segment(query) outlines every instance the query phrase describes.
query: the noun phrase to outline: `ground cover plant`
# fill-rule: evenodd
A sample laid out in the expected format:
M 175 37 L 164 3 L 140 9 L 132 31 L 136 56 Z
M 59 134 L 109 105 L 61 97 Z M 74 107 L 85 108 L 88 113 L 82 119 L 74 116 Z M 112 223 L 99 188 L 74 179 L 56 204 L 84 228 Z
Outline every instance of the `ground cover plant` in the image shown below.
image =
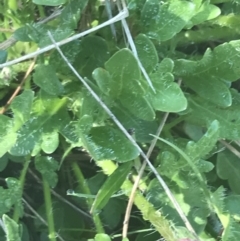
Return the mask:
M 88 240 L 103 241 L 120 240 L 140 241 L 144 240 L 189 241 L 218 241 L 240 241 L 240 154 L 238 150 L 240 143 L 240 97 L 239 90 L 240 68 L 240 6 L 238 1 L 218 0 L 207 1 L 151 0 L 107 1 L 91 0 L 31 0 L 0 1 L 0 182 L 0 241 L 57 241 L 81 241 Z

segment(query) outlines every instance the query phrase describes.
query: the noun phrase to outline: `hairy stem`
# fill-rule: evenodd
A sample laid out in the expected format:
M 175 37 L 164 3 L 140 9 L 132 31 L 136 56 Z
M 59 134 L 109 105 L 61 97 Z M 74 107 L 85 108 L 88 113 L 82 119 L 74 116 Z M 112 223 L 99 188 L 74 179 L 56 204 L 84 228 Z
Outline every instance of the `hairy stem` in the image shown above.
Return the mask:
M 46 210 L 46 214 L 48 225 L 49 239 L 52 241 L 57 241 L 56 238 L 56 236 L 54 224 L 53 208 L 52 206 L 51 191 L 48 183 L 45 179 L 44 176 L 42 179 L 44 195 L 45 206 Z

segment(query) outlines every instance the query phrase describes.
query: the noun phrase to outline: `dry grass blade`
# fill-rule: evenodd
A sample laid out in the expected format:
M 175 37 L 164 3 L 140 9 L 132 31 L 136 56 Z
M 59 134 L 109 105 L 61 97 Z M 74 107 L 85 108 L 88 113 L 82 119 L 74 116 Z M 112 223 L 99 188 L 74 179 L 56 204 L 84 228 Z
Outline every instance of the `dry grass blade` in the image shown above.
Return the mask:
M 7 102 L 5 106 L 0 110 L 0 114 L 3 114 L 7 109 L 13 100 L 17 95 L 21 89 L 26 80 L 32 71 L 35 65 L 36 59 L 36 57 L 30 65 L 23 78 L 21 82 L 16 89 L 10 98 Z
M 150 87 L 153 91 L 155 93 L 156 93 L 155 88 L 154 88 L 152 83 L 147 73 L 140 60 L 138 56 L 137 50 L 135 45 L 131 34 L 127 23 L 124 17 L 121 21 L 126 35 L 127 37 L 128 42 L 132 50 L 133 54 L 135 57 L 142 72 Z M 119 3 L 118 6 L 119 11 L 123 10 L 121 8 Z M 125 3 L 123 0 L 122 3 L 123 7 L 127 5 Z
M 239 158 L 240 158 L 240 152 L 235 148 L 231 145 L 225 141 L 223 140 L 218 141 L 221 143 L 235 155 Z
M 145 162 L 144 160 L 135 181 L 129 198 L 127 207 L 125 212 L 125 216 L 123 226 L 122 237 L 125 238 L 126 238 L 128 233 L 128 229 L 130 217 L 131 212 L 135 196 L 136 191 L 138 187 L 142 176 L 144 171 L 147 164 L 146 160 Z M 159 136 L 162 131 L 163 128 L 168 117 L 169 113 L 165 113 L 165 114 L 157 131 L 156 136 Z M 149 158 L 155 146 L 158 138 L 154 137 L 149 148 L 146 156 Z
M 11 61 L 9 61 L 3 64 L 0 64 L 0 69 L 5 67 L 13 65 L 25 60 L 30 59 L 41 54 L 46 52 L 55 48 L 55 46 L 61 46 L 79 38 L 80 38 L 97 30 L 114 23 L 128 17 L 128 11 L 129 10 L 125 9 L 122 11 L 117 15 L 111 19 L 97 26 L 83 32 L 75 35 L 63 40 L 56 43 L 56 45 L 54 44 L 47 46 L 34 52 L 21 57 Z
M 140 154 L 147 163 L 152 172 L 153 172 L 169 198 L 173 204 L 180 216 L 189 231 L 196 237 L 198 237 L 197 236 L 195 232 L 187 218 L 181 209 L 178 203 L 168 187 L 165 182 L 159 174 L 148 158 L 139 146 L 134 139 L 123 126 L 120 122 L 106 105 L 87 83 L 78 73 L 68 60 L 64 55 L 55 41 L 52 36 L 50 32 L 48 32 L 48 34 L 55 47 L 65 62 L 69 67 L 75 75 L 82 83 L 93 97 L 101 106 L 124 134 L 128 139 L 138 150 Z

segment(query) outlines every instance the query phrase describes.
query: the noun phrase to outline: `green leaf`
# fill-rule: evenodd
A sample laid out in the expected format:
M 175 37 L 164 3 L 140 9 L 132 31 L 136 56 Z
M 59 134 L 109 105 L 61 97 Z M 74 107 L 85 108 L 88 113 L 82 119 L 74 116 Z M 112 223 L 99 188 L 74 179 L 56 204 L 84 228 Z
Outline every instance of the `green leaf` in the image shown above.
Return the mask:
M 115 160 L 119 162 L 124 162 L 132 160 L 137 157 L 139 153 L 135 146 L 133 146 L 129 140 L 118 130 L 109 126 L 104 126 L 100 127 L 96 127 L 92 128 L 88 134 L 81 133 L 81 139 L 83 143 L 85 148 L 89 151 L 90 155 L 97 161 L 105 160 L 109 159 L 111 160 Z M 81 120 L 80 123 L 81 126 Z
M 154 70 L 158 62 L 159 61 L 158 56 L 156 49 L 154 45 L 151 41 L 147 36 L 143 34 L 139 34 L 136 38 L 135 41 L 136 49 L 137 47 L 138 56 L 146 71 L 150 73 L 151 72 Z
M 172 38 L 175 35 L 180 32 L 194 15 L 195 13 L 195 4 L 187 1 L 180 1 L 160 2 L 157 0 L 146 1 L 146 2 L 142 10 L 141 17 L 141 21 L 144 27 L 145 33 L 151 38 L 157 39 L 159 41 L 165 41 Z
M 66 38 L 72 34 L 73 30 L 66 26 L 65 28 L 57 28 L 49 25 L 45 25 L 37 23 L 29 23 L 31 24 L 26 24 L 25 26 L 18 29 L 14 32 L 14 37 L 19 41 L 26 42 L 30 42 L 32 41 L 38 44 L 39 47 L 43 47 L 53 43 L 52 42 L 48 35 L 46 33 L 49 31 L 52 35 L 55 41 L 57 42 Z
M 42 129 L 42 126 L 46 119 L 46 117 L 42 116 L 39 118 L 33 117 L 26 122 L 24 126 L 21 127 L 17 134 L 17 139 L 16 143 L 12 147 L 10 151 L 11 154 L 17 156 L 24 156 L 30 154 L 34 147 L 36 143 L 40 141 Z
M 95 235 L 94 241 L 111 241 L 111 239 L 107 234 L 101 233 L 103 234 L 96 234 L 96 237 Z
M 196 165 L 200 173 L 211 171 L 215 166 L 210 162 L 202 160 L 201 158 L 205 158 L 209 153 L 215 146 L 218 140 L 219 128 L 219 124 L 217 121 L 213 121 L 209 127 L 207 132 L 203 135 L 199 141 L 195 143 L 191 141 L 190 143 L 189 141 L 184 152 L 191 160 L 191 165 L 186 165 L 186 161 L 184 159 L 177 157 L 177 155 L 167 150 L 165 150 L 160 154 L 159 158 L 161 161 L 161 173 L 166 176 L 170 178 L 175 180 L 173 176 L 178 175 L 180 171 L 187 171 L 191 170 L 193 165 Z M 182 187 L 187 185 L 182 183 Z
M 53 66 L 56 71 L 66 75 L 70 73 L 71 73 L 71 71 L 65 61 L 64 61 L 56 49 L 51 55 L 50 58 L 49 62 L 50 66 Z M 80 42 L 76 40 L 61 46 L 61 50 L 70 63 L 73 64 L 76 57 L 80 50 Z
M 108 47 L 106 40 L 100 37 L 96 36 L 88 36 L 84 38 L 83 38 L 80 43 L 80 50 L 74 62 L 74 67 L 80 72 L 83 77 L 88 77 L 90 80 L 92 76 L 92 73 L 95 69 L 99 67 L 103 67 L 104 63 L 108 60 L 109 56 L 109 52 Z
M 53 188 L 55 187 L 58 181 L 58 177 L 56 173 L 56 170 L 57 172 L 59 166 L 57 161 L 51 157 L 45 156 L 39 156 L 35 158 L 35 166 L 36 168 L 42 175 L 47 181 L 49 185 Z
M 230 214 L 231 215 L 238 221 L 240 221 L 240 208 L 239 204 L 240 200 L 240 195 L 232 195 L 234 194 L 227 196 L 224 200 L 225 204 L 225 208 Z
M 21 233 L 19 225 L 12 219 L 10 218 L 5 214 L 3 216 L 3 222 L 5 227 L 6 233 L 6 241 L 19 241 L 23 240 L 21 238 Z
M 38 5 L 54 6 L 56 6 L 64 4 L 68 1 L 66 0 L 33 0 L 33 4 L 34 3 Z
M 210 101 L 220 106 L 226 107 L 231 105 L 232 101 L 232 97 L 230 92 L 226 84 L 220 81 L 214 76 L 210 76 L 205 79 L 204 79 L 200 77 L 199 76 L 195 78 L 195 75 L 193 79 L 193 77 L 184 79 L 184 84 L 185 84 L 190 88 L 195 91 L 198 95 L 205 99 Z
M 210 211 L 206 202 L 203 198 L 198 197 L 205 197 L 202 191 L 199 187 L 194 177 L 191 177 L 185 173 L 181 178 L 187 183 L 187 188 L 182 188 L 172 181 L 171 182 L 171 191 L 192 225 L 194 229 L 197 233 L 201 233 L 204 229 L 206 224 L 206 219 L 209 215 Z M 176 210 L 167 196 L 165 192 L 159 184 L 154 178 L 148 186 L 147 195 L 146 197 L 154 206 L 157 209 L 161 208 L 162 215 L 167 215 L 171 217 L 171 221 L 175 223 L 176 226 L 182 226 L 184 225 Z
M 68 114 L 66 110 L 66 98 L 60 99 L 54 96 L 41 92 L 40 99 L 41 107 L 44 107 L 44 114 L 40 115 L 41 116 L 36 115 L 32 115 L 30 119 L 25 123 L 25 125 L 21 127 L 17 133 L 18 134 L 16 142 L 10 151 L 11 154 L 17 156 L 22 156 L 30 154 L 33 150 L 35 146 L 41 144 L 41 137 L 43 133 L 47 133 L 60 130 L 68 123 L 69 123 L 69 119 Z
M 170 73 L 173 71 L 174 67 L 174 61 L 172 59 L 168 58 L 165 58 L 159 63 L 157 71 L 160 74 L 171 72 Z
M 225 108 L 221 108 L 200 98 L 193 98 L 189 99 L 189 108 L 191 111 L 186 116 L 186 120 L 192 123 L 202 126 L 209 126 L 214 120 L 218 120 L 219 124 L 220 124 L 219 129 L 219 138 L 225 138 L 234 140 L 238 140 L 240 137 L 240 120 L 239 116 L 240 114 L 239 105 L 240 95 L 234 91 L 230 91 L 233 96 L 233 103 L 231 107 Z
M 183 78 L 184 83 L 192 89 L 202 97 L 220 106 L 226 107 L 231 105 L 232 101 L 231 93 L 229 91 L 224 81 L 236 81 L 240 76 L 240 69 L 237 63 L 240 61 L 240 54 L 239 50 L 240 42 L 239 40 L 236 41 L 232 41 L 218 46 L 212 51 L 209 49 L 206 51 L 203 57 L 200 61 L 178 60 L 175 63 L 174 73 L 179 76 Z
M 20 213 L 21 216 L 23 213 L 22 200 L 21 202 L 22 197 L 22 193 L 20 184 L 18 180 L 13 178 L 7 178 L 6 181 L 8 188 L 9 189 L 5 189 L 1 187 L 0 188 L 0 215 L 2 215 L 10 211 L 11 210 L 13 205 L 14 205 L 19 209 Z
M 54 152 L 57 148 L 59 144 L 59 139 L 58 132 L 54 131 L 53 132 L 45 133 L 42 134 L 42 140 L 41 147 L 44 152 L 48 154 L 50 154 Z
M 2 157 L 14 144 L 16 142 L 17 136 L 16 132 L 15 132 L 13 127 L 13 123 L 12 119 L 6 116 L 2 115 L 0 115 L 0 147 L 1 145 L 0 152 L 0 157 Z
M 4 170 L 6 167 L 8 163 L 8 156 L 5 154 L 4 156 L 0 157 L 0 172 Z
M 115 107 L 112 111 L 116 117 L 127 130 L 130 129 L 130 130 L 133 129 L 135 135 L 134 135 L 137 141 L 140 142 L 149 142 L 153 139 L 152 138 L 149 134 L 151 134 L 156 133 L 157 129 L 157 122 L 155 121 L 148 121 L 140 119 L 134 116 L 128 111 L 123 108 L 117 107 L 119 106 L 115 106 Z
M 105 63 L 105 67 L 110 74 L 110 75 L 113 80 L 118 86 L 120 96 L 121 91 L 127 93 L 135 93 L 139 95 L 143 94 L 144 92 L 142 85 L 141 87 L 140 77 L 141 79 L 141 74 L 137 61 L 129 49 L 122 49 L 116 53 Z
M 79 142 L 79 135 L 77 131 L 77 122 L 74 122 L 72 121 L 70 122 L 61 129 L 60 132 L 66 139 L 66 140 L 72 142 L 70 143 L 74 143 L 74 144 Z
M 91 130 L 93 125 L 93 121 L 91 116 L 89 115 L 84 115 L 80 120 L 79 122 L 78 129 L 79 132 L 84 134 L 88 134 Z
M 109 200 L 109 201 L 106 205 L 101 212 L 101 217 L 104 221 L 104 222 L 108 224 L 109 229 L 113 230 L 114 229 L 121 225 L 122 218 L 125 213 L 126 208 L 124 204 L 123 203 L 123 199 L 117 198 L 113 198 Z
M 94 122 L 99 123 L 103 123 L 103 121 L 110 117 L 105 113 L 105 111 L 91 94 L 85 89 L 83 91 L 82 100 L 81 113 L 81 117 L 85 116 L 83 115 L 90 115 Z M 112 101 L 109 97 L 103 96 L 101 93 L 100 94 L 98 89 L 94 91 L 102 98 L 102 99 L 107 106 L 111 106 L 112 105 Z
M 39 47 L 42 48 L 51 44 L 52 44 L 52 42 L 47 33 L 49 31 L 56 43 L 57 42 L 67 38 L 68 37 L 72 34 L 73 34 L 73 30 L 70 27 L 66 26 L 66 27 L 64 26 L 56 28 L 49 26 L 45 25 L 41 25 L 41 28 L 36 29 L 39 33 L 39 37 L 36 42 L 37 42 Z
M 155 116 L 155 113 L 151 105 L 147 99 L 146 97 L 139 95 L 131 95 L 128 93 L 125 94 L 124 91 L 120 96 L 119 98 L 122 105 L 138 118 L 143 120 L 150 121 L 154 120 Z
M 239 224 L 238 222 L 233 219 L 233 218 L 228 215 L 227 220 L 228 218 L 227 223 L 227 227 L 225 227 L 222 237 L 222 241 L 238 241 L 240 239 Z
M 218 208 L 219 212 L 224 213 L 226 209 L 225 208 L 225 190 L 223 186 L 221 186 L 213 193 L 212 194 L 212 201 L 214 205 Z
M 203 136 L 197 143 L 192 142 L 188 142 L 187 146 L 186 147 L 186 154 L 193 160 L 198 160 L 198 159 L 206 157 L 214 147 L 216 144 L 218 140 L 219 132 L 219 122 L 215 120 L 215 121 L 212 122 L 208 129 L 208 130 Z
M 220 178 L 228 181 L 229 185 L 233 192 L 237 193 L 235 194 L 240 194 L 240 188 L 239 184 L 240 176 L 240 165 L 239 158 L 231 152 L 229 150 L 225 150 L 225 151 L 218 153 L 217 160 L 217 164 L 216 169 L 217 167 L 217 173 Z
M 185 110 L 187 107 L 187 100 L 178 84 L 174 82 L 174 77 L 171 73 L 167 73 L 163 75 L 162 75 L 158 73 L 154 73 L 156 74 L 151 75 L 151 79 L 154 87 L 155 87 L 156 93 L 149 92 L 149 99 L 150 99 L 153 106 L 156 110 L 158 110 L 166 112 L 179 112 Z
M 20 127 L 23 123 L 24 123 L 29 119 L 32 107 L 33 100 L 34 96 L 34 92 L 30 90 L 25 90 L 22 94 L 14 98 L 14 99 L 11 105 L 11 108 L 14 114 L 14 119 L 15 123 L 17 122 Z
M 53 68 L 49 65 L 39 65 L 36 69 L 36 70 L 33 76 L 34 83 L 40 87 L 42 89 L 48 93 L 54 95 L 58 95 L 62 93 L 63 89 L 63 87 L 56 74 Z
M 62 12 L 60 16 L 60 22 L 59 29 L 67 28 L 75 30 L 78 26 L 79 21 L 81 17 L 81 13 L 86 6 L 88 2 L 88 0 L 72 0 L 66 5 Z
M 121 90 L 121 85 L 120 87 L 119 83 L 114 82 L 109 73 L 109 72 L 102 68 L 98 68 L 94 70 L 92 74 L 93 77 L 96 81 L 101 91 L 105 94 L 112 97 L 112 98 L 116 98 L 119 94 Z
M 98 192 L 96 197 L 93 203 L 91 208 L 91 212 L 94 212 L 103 208 L 107 203 L 113 194 L 119 190 L 122 184 L 125 180 L 130 171 L 132 164 L 133 163 L 129 162 L 124 164 L 123 164 L 116 169 L 107 179 L 104 183 L 103 185 Z
M 187 26 L 190 28 L 191 26 L 199 24 L 207 20 L 210 20 L 215 18 L 221 14 L 221 12 L 220 8 L 206 1 L 207 2 L 203 2 L 201 6 L 198 10 L 197 12 L 191 20 L 191 24 Z

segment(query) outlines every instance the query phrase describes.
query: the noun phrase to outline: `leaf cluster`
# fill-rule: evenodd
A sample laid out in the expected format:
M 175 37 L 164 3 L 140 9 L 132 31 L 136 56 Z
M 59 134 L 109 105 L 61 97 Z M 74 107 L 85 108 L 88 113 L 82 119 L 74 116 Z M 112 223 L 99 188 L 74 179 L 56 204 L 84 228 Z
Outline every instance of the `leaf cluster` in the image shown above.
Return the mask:
M 129 49 L 120 22 L 113 24 L 116 34 L 115 39 L 110 25 L 84 37 L 61 46 L 63 54 L 91 88 L 109 108 L 112 113 L 131 134 L 142 149 L 146 152 L 166 112 L 169 116 L 150 159 L 158 172 L 163 178 L 190 222 L 200 240 L 212 241 L 220 238 L 224 241 L 238 241 L 240 237 L 239 227 L 240 177 L 239 150 L 240 128 L 239 93 L 240 65 L 240 46 L 238 21 L 240 14 L 238 2 L 193 0 L 187 1 L 129 0 L 127 4 L 130 14 L 127 20 L 137 51 L 137 56 Z M 0 231 L 0 240 L 36 240 L 46 241 L 67 240 L 89 240 L 102 241 L 119 240 L 125 210 L 141 161 L 139 151 L 118 128 L 111 118 L 69 68 L 56 49 L 38 56 L 33 71 L 24 80 L 21 91 L 12 101 L 5 113 L 0 115 L 0 170 L 2 175 L 0 190 L 0 212 L 6 229 Z M 70 1 L 56 0 L 21 1 L 23 6 L 17 6 L 18 1 L 13 0 L 0 4 L 1 25 L 14 28 L 13 38 L 19 43 L 8 50 L 0 49 L 0 64 L 51 44 L 48 30 L 57 42 L 79 32 L 100 24 L 108 19 L 109 6 L 107 1 L 74 0 Z M 186 227 L 170 200 L 150 169 L 146 168 L 134 200 L 135 207 L 130 220 L 129 240 L 156 240 L 160 238 L 170 241 L 196 238 Z M 2 68 L 0 75 L 0 103 L 3 108 L 26 72 L 31 62 L 27 61 L 13 66 Z M 62 14 L 48 22 L 36 21 L 36 17 L 46 17 L 47 9 L 57 10 L 58 5 Z M 139 58 L 151 81 L 155 91 L 149 86 L 142 72 L 137 58 Z M 118 13 L 117 4 L 112 3 L 110 9 L 114 15 Z M 9 33 L 0 33 L 0 42 L 9 37 Z M 13 21 L 9 25 L 9 15 Z M 34 222 L 31 215 L 35 216 Z

